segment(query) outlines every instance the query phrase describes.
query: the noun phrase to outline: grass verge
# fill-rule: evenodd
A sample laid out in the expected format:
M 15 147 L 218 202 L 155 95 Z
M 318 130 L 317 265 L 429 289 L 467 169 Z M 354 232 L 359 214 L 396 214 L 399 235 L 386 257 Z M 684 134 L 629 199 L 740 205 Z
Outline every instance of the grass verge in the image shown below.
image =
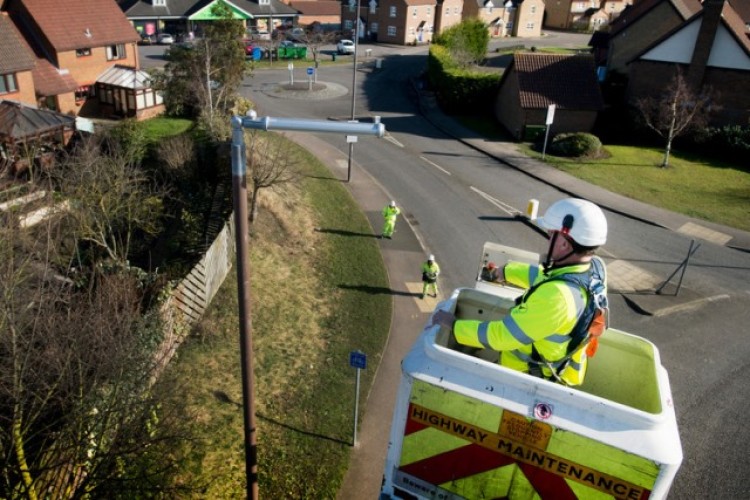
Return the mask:
M 669 168 L 660 168 L 665 151 L 659 148 L 624 146 L 605 146 L 611 157 L 601 159 L 564 158 L 546 155 L 546 162 L 571 175 L 619 194 L 656 206 L 697 218 L 745 230 L 750 232 L 750 220 L 747 216 L 747 207 L 750 200 L 750 173 L 744 171 L 737 165 L 706 159 L 677 151 L 672 154 Z M 541 154 L 525 145 L 524 150 L 529 156 L 541 159 Z
M 348 353 L 358 348 L 368 354 L 373 367 L 377 366 L 390 327 L 391 301 L 385 269 L 370 225 L 344 187 L 310 154 L 291 143 L 303 180 L 262 193 L 260 214 L 251 230 L 251 272 L 255 402 L 257 419 L 259 488 L 264 498 L 335 498 L 349 461 L 354 401 L 354 373 L 348 364 Z M 165 399 L 164 404 L 181 405 L 195 417 L 193 444 L 170 451 L 183 465 L 173 485 L 193 491 L 185 498 L 236 498 L 244 496 L 244 448 L 236 280 L 233 270 L 214 299 L 209 310 L 166 373 L 166 380 L 189 381 L 189 391 Z M 368 394 L 375 368 L 362 371 L 363 394 Z

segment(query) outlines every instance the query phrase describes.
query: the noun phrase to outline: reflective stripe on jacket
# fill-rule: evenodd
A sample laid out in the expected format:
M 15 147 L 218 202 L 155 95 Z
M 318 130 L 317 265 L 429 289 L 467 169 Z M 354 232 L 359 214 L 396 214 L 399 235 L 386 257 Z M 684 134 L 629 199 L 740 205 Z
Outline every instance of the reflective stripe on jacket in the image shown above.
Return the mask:
M 500 365 L 524 372 L 529 372 L 529 362 L 533 362 L 532 355 L 532 343 L 543 358 L 553 364 L 566 356 L 570 333 L 574 327 L 588 300 L 586 291 L 576 285 L 560 280 L 542 284 L 518 305 L 512 308 L 504 318 L 494 321 L 457 320 L 453 328 L 457 341 L 462 344 L 480 348 L 484 347 L 501 352 Z M 504 267 L 505 281 L 523 288 L 529 288 L 534 284 L 562 274 L 585 272 L 590 264 L 581 264 L 555 269 L 544 275 L 541 267 L 511 261 Z M 585 349 L 580 349 L 560 375 L 570 385 L 581 385 L 586 369 Z M 548 367 L 543 366 L 542 371 L 548 379 L 552 374 Z
M 426 260 L 422 266 L 422 271 L 423 275 L 431 279 L 432 281 L 436 279 L 440 272 L 440 268 L 436 262 L 434 262 L 430 266 Z

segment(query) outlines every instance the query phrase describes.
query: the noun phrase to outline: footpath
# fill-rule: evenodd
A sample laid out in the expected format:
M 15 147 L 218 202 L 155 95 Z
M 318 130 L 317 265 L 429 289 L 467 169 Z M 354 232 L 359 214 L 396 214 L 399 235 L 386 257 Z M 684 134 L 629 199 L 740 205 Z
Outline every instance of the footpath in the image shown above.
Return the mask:
M 365 412 L 358 431 L 358 443 L 352 450 L 350 465 L 337 498 L 343 500 L 378 498 L 388 444 L 391 419 L 399 381 L 401 361 L 421 331 L 430 313 L 440 298 L 420 300 L 421 284 L 418 270 L 430 249 L 423 246 L 418 236 L 401 217 L 398 221 L 393 239 L 380 240 L 381 251 L 390 280 L 393 299 L 393 314 L 390 333 L 380 365 L 367 368 L 377 370 L 373 386 L 369 394 L 364 394 Z M 432 95 L 419 91 L 421 113 L 442 131 L 471 147 L 573 196 L 586 198 L 611 211 L 696 238 L 750 252 L 750 233 L 694 219 L 633 200 L 581 181 L 532 158 L 519 154 L 514 144 L 487 140 L 440 112 Z M 349 188 L 376 231 L 380 230 L 382 223 L 380 212 L 391 198 L 378 182 L 355 163 Z M 310 134 L 291 133 L 292 139 L 311 151 L 334 171 L 343 171 L 345 166 L 339 151 Z M 664 297 L 654 294 L 637 296 L 635 305 L 648 314 L 658 314 L 661 309 L 686 306 L 691 301 L 702 300 L 682 292 L 679 297 Z

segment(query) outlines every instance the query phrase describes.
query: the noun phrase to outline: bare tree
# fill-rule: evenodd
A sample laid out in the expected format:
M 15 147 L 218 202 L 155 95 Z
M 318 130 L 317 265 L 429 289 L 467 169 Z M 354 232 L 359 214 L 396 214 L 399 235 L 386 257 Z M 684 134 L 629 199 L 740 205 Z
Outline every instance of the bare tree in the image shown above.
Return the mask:
M 257 216 L 259 194 L 262 189 L 271 188 L 294 180 L 298 174 L 293 170 L 295 161 L 288 147 L 273 134 L 263 133 L 255 131 L 245 133 L 250 136 L 247 142 L 250 146 L 247 156 L 248 177 L 251 181 L 250 213 L 249 217 L 250 223 L 254 222 Z
M 155 366 L 154 353 L 163 336 L 158 315 L 150 305 L 144 279 L 131 273 L 108 274 L 95 269 L 88 277 L 89 287 L 74 287 L 72 278 L 55 271 L 56 254 L 64 229 L 54 218 L 30 231 L 21 229 L 5 216 L 0 224 L 0 498 L 25 498 L 142 497 L 145 492 L 164 489 L 158 478 L 170 464 L 170 457 L 159 447 L 164 441 L 174 445 L 175 437 L 186 437 L 182 421 L 168 408 L 159 407 L 149 391 Z
M 714 98 L 710 89 L 704 89 L 699 92 L 692 88 L 684 78 L 678 66 L 674 76 L 661 95 L 641 98 L 636 101 L 636 107 L 645 125 L 656 133 L 666 141 L 664 156 L 660 167 L 665 168 L 669 166 L 672 144 L 675 139 L 691 130 L 703 127 L 708 123 L 711 113 L 719 109 L 714 103 Z
M 184 133 L 179 135 L 166 138 L 161 141 L 157 147 L 157 155 L 171 173 L 180 173 L 193 162 L 195 157 L 194 142 L 190 135 Z
M 313 61 L 317 68 L 322 47 L 324 46 L 333 44 L 336 39 L 336 33 L 331 31 L 311 30 L 305 30 L 304 34 L 300 35 L 299 38 L 300 42 L 306 45 L 312 54 Z
M 94 136 L 81 142 L 63 162 L 63 167 L 57 173 L 61 194 L 69 200 L 69 215 L 76 238 L 93 245 L 114 262 L 120 264 L 126 263 L 130 255 L 134 239 L 157 235 L 162 227 L 163 201 L 167 194 L 166 190 L 154 184 L 137 165 L 132 163 L 132 157 L 115 142 L 106 138 Z

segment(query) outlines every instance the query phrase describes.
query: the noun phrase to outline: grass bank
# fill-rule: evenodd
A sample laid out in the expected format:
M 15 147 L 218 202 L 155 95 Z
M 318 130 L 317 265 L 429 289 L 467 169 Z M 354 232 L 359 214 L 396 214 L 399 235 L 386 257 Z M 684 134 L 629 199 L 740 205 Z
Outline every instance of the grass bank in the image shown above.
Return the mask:
M 362 372 L 363 394 L 367 394 L 390 327 L 391 297 L 378 291 L 388 288 L 387 276 L 372 228 L 342 184 L 310 154 L 289 142 L 303 175 L 302 180 L 262 194 L 260 215 L 251 230 L 252 315 L 255 369 L 255 394 L 258 434 L 259 487 L 264 498 L 335 498 L 347 466 L 350 450 L 354 401 L 354 373 L 348 364 L 348 354 L 357 348 L 367 353 L 373 368 Z M 183 465 L 173 482 L 186 488 L 185 498 L 239 498 L 244 496 L 244 451 L 236 279 L 233 271 L 215 298 L 208 312 L 179 352 L 179 357 L 169 368 L 166 378 L 190 383 L 186 394 L 173 395 L 164 403 L 180 405 L 194 415 L 196 440 L 172 452 Z

